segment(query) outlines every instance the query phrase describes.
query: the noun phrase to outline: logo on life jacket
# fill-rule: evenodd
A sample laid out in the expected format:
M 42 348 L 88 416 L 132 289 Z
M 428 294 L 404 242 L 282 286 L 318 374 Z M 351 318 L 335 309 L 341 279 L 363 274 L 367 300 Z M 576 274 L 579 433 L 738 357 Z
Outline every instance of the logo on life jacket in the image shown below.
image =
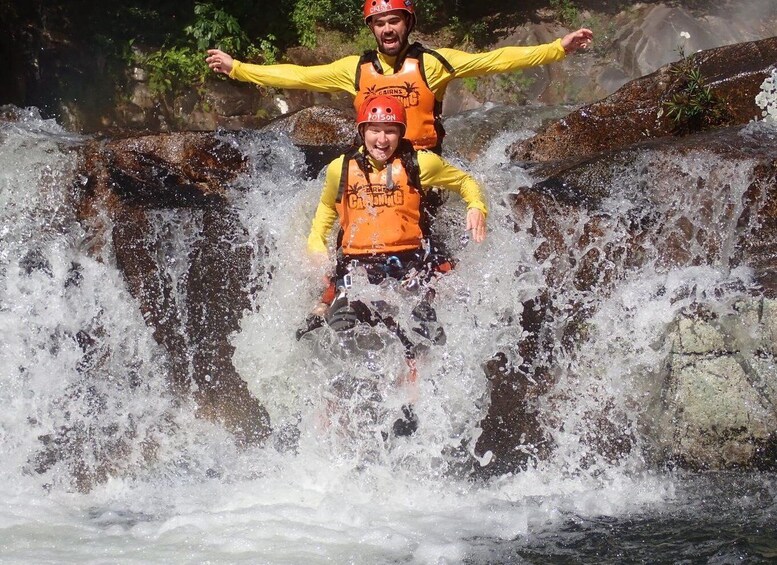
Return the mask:
M 350 184 L 347 189 L 346 196 L 347 206 L 352 209 L 361 210 L 372 208 L 388 207 L 389 208 L 404 205 L 404 194 L 402 190 L 393 189 L 389 190 L 387 186 L 383 184 L 365 186 L 357 184 Z
M 373 86 L 367 88 L 365 98 L 370 98 L 374 96 L 385 95 L 391 96 L 401 101 L 405 108 L 415 107 L 420 104 L 420 95 L 418 87 L 413 82 L 405 82 L 401 85 L 381 86 L 383 87 Z

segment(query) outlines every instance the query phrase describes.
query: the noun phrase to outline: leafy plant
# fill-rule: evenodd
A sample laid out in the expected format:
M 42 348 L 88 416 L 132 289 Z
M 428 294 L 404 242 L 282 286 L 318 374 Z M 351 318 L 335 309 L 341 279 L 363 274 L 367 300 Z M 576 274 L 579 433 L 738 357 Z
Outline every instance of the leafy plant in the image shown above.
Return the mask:
M 550 6 L 554 11 L 559 21 L 567 26 L 575 28 L 579 27 L 580 19 L 580 11 L 571 0 L 550 0 Z
M 309 2 L 297 2 L 291 15 L 291 20 L 295 27 L 299 38 L 299 43 L 303 46 L 313 49 L 316 45 L 316 24 L 323 19 L 330 5 L 328 0 L 313 0 Z
M 191 25 L 184 27 L 184 33 L 189 37 L 195 40 L 198 49 L 202 51 L 208 48 L 217 47 L 229 53 L 244 53 L 253 47 L 246 34 L 235 17 L 210 3 L 199 3 L 194 6 L 195 21 Z
M 466 90 L 473 94 L 477 91 L 478 81 L 477 77 L 465 77 L 461 79 L 463 85 Z
M 497 76 L 497 80 L 500 87 L 505 88 L 510 88 L 518 90 L 526 90 L 534 84 L 536 78 L 525 76 L 523 69 L 518 69 L 507 73 L 501 73 Z
M 698 131 L 705 128 L 724 124 L 727 118 L 725 101 L 716 96 L 707 82 L 698 65 L 694 64 L 691 56 L 670 67 L 670 73 L 676 78 L 677 86 L 669 99 L 664 101 L 659 114 L 659 118 L 666 110 L 666 116 L 675 122 L 675 127 L 681 131 Z
M 208 48 L 215 47 L 248 60 L 259 60 L 270 64 L 276 62 L 278 52 L 273 35 L 267 35 L 255 46 L 250 40 L 235 17 L 211 3 L 197 3 L 194 7 L 194 21 L 183 29 L 187 43 L 163 48 L 152 52 L 137 62 L 147 69 L 149 78 L 149 87 L 153 93 L 163 96 L 202 83 L 210 74 L 204 60 L 203 51 Z
M 142 64 L 148 71 L 149 88 L 155 94 L 163 96 L 170 93 L 178 91 L 195 83 L 203 81 L 208 73 L 208 68 L 203 59 L 201 52 L 190 47 L 175 47 L 167 49 L 163 49 L 152 52 L 142 60 Z

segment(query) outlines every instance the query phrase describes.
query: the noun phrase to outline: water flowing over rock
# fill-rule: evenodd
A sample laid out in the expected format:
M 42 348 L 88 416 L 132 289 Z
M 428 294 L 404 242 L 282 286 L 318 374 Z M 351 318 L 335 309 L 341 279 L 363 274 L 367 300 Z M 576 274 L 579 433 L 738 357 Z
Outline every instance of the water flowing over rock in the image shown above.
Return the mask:
M 676 134 L 678 124 L 669 114 L 667 104 L 675 93 L 684 88 L 688 80 L 684 73 L 673 72 L 679 67 L 668 65 L 649 75 L 630 82 L 605 99 L 583 107 L 547 127 L 532 138 L 517 143 L 510 151 L 513 160 L 531 162 L 579 158 L 601 151 L 625 146 L 651 138 Z M 722 47 L 694 54 L 689 61 L 698 69 L 713 95 L 724 102 L 724 115 L 720 123 L 743 124 L 761 115 L 755 101 L 761 84 L 769 76 L 777 58 L 777 37 L 758 41 Z
M 753 124 L 684 137 L 652 140 L 569 164 L 547 164 L 536 167 L 535 176 L 545 179 L 530 187 L 521 188 L 512 200 L 517 230 L 526 230 L 542 242 L 535 252 L 551 294 L 523 306 L 534 319 L 522 350 L 523 365 L 491 372 L 498 381 L 510 373 L 513 383 L 532 382 L 535 389 L 554 391 L 557 364 L 564 358 L 573 358 L 593 330 L 591 320 L 604 299 L 623 281 L 644 271 L 664 273 L 677 269 L 710 266 L 728 272 L 744 269 L 750 282 L 703 291 L 692 288 L 681 289 L 670 301 L 688 300 L 688 305 L 665 340 L 672 345 L 666 351 L 660 390 L 647 393 L 656 408 L 636 424 L 655 448 L 653 455 L 659 463 L 671 461 L 698 468 L 721 468 L 746 465 L 775 466 L 774 445 L 777 426 L 774 391 L 777 381 L 772 333 L 772 301 L 777 295 L 775 222 L 774 215 L 777 192 L 776 130 L 765 124 Z M 518 442 L 515 429 L 488 423 L 509 421 L 504 406 L 532 406 L 531 391 L 514 383 L 512 393 L 492 403 L 479 444 L 480 454 L 487 450 L 519 467 L 548 441 L 537 428 L 531 428 L 531 414 L 523 414 L 522 422 L 529 425 Z M 607 458 L 628 452 L 632 443 L 623 415 L 604 403 L 600 413 L 586 416 L 600 426 L 599 441 L 591 445 Z M 700 314 L 721 296 L 730 294 L 732 305 L 711 324 Z M 506 388 L 496 383 L 494 391 Z
M 207 133 L 162 135 L 91 143 L 85 152 L 82 167 L 84 178 L 79 211 L 80 219 L 92 232 L 92 240 L 97 247 L 112 243 L 118 265 L 147 322 L 154 330 L 154 337 L 170 355 L 170 383 L 181 393 L 193 392 L 202 415 L 221 422 L 236 435 L 239 442 L 249 444 L 263 441 L 270 432 L 267 414 L 232 366 L 231 357 L 233 349 L 226 338 L 237 329 L 243 309 L 249 306 L 245 291 L 250 285 L 251 262 L 262 260 L 253 256 L 248 247 L 235 244 L 246 237 L 225 197 L 225 186 L 244 166 L 244 157 L 227 142 Z M 173 216 L 171 222 L 190 223 L 189 265 L 172 265 L 168 251 L 170 232 L 154 223 L 152 216 L 161 210 L 168 210 Z

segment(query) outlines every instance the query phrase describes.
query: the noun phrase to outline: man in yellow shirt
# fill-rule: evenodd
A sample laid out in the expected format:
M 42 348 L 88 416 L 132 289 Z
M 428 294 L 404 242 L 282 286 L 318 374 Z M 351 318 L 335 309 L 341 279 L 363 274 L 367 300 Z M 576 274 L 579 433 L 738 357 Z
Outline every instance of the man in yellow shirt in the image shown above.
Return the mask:
M 320 92 L 347 92 L 354 95 L 354 109 L 358 109 L 367 97 L 383 94 L 394 96 L 403 102 L 408 116 L 408 130 L 406 136 L 416 148 L 431 149 L 439 152 L 444 133 L 441 124 L 442 103 L 448 83 L 455 78 L 474 77 L 546 64 L 562 60 L 567 54 L 589 46 L 593 38 L 591 30 L 582 28 L 548 44 L 536 46 L 511 46 L 476 54 L 445 48 L 430 50 L 417 43 L 409 44 L 408 37 L 415 24 L 416 18 L 412 0 L 366 0 L 364 7 L 365 20 L 376 39 L 377 49 L 361 56 L 349 56 L 325 65 L 305 66 L 287 64 L 269 65 L 256 65 L 244 63 L 217 49 L 208 50 L 206 61 L 211 69 L 238 80 L 253 82 L 263 86 L 287 89 L 302 89 Z
M 308 250 L 315 257 L 326 259 L 329 234 L 337 219 L 340 227 L 337 243 L 337 262 L 331 286 L 318 311 L 318 317 L 309 318 L 307 327 L 298 331 L 297 338 L 326 323 L 335 330 L 348 330 L 361 321 L 373 325 L 382 324 L 395 334 L 403 345 L 409 370 L 407 381 L 412 387 L 417 379 L 415 362 L 416 344 L 408 332 L 376 303 L 368 304 L 347 299 L 354 269 L 363 269 L 370 284 L 379 284 L 391 279 L 407 290 L 419 293 L 423 297 L 412 313 L 414 333 L 433 343 L 444 343 L 445 336 L 431 304 L 434 293 L 426 284 L 446 269 L 446 259 L 438 257 L 425 246 L 426 237 L 424 219 L 425 196 L 433 185 L 459 194 L 468 207 L 464 225 L 478 244 L 485 240 L 487 210 L 479 184 L 470 175 L 451 165 L 438 155 L 426 150 L 417 151 L 403 136 L 407 129 L 406 113 L 402 103 L 394 97 L 382 95 L 365 100 L 357 114 L 357 127 L 364 145 L 335 159 L 327 166 L 324 186 L 308 239 Z M 404 417 L 394 423 L 394 435 L 410 435 L 417 424 L 410 405 L 403 407 Z

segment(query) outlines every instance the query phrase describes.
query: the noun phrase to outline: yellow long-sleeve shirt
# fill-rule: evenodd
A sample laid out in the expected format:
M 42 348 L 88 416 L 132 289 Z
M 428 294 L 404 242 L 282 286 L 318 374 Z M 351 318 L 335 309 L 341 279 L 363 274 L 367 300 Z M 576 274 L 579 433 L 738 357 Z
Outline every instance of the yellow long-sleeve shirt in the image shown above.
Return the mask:
M 421 188 L 441 187 L 459 194 L 467 205 L 468 209 L 475 208 L 487 215 L 487 210 L 480 185 L 473 177 L 449 163 L 435 153 L 421 150 L 418 154 Z M 323 191 L 313 219 L 308 240 L 308 250 L 317 253 L 326 253 L 328 236 L 338 216 L 335 203 L 340 183 L 344 157 L 343 154 L 328 165 Z M 382 170 L 375 161 L 370 160 L 375 170 Z
M 482 53 L 472 53 L 446 48 L 435 49 L 456 69 L 454 74 L 449 73 L 436 57 L 428 56 L 423 58 L 425 74 L 430 88 L 438 100 L 442 100 L 448 83 L 455 78 L 471 77 L 510 71 L 555 62 L 563 59 L 566 55 L 560 38 L 551 43 L 535 46 L 510 46 Z M 329 93 L 345 91 L 355 96 L 354 81 L 360 56 L 349 56 L 324 65 L 306 66 L 288 64 L 266 65 L 248 64 L 235 60 L 229 76 L 234 79 L 256 83 L 262 86 L 289 89 L 301 89 Z M 396 57 L 387 56 L 379 52 L 378 57 L 385 75 L 392 75 Z

